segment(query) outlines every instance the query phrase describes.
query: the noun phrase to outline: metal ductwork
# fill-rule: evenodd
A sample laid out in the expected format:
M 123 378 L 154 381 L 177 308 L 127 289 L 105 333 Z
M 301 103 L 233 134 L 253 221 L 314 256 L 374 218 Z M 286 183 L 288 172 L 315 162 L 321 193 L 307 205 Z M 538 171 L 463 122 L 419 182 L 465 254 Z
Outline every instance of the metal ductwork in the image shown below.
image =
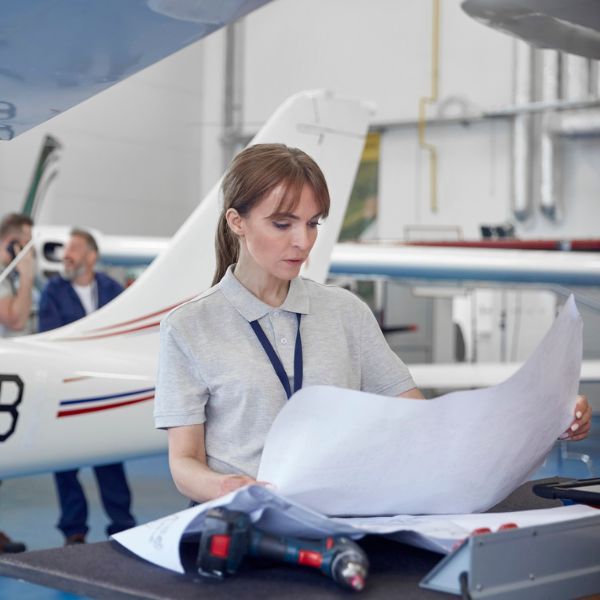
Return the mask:
M 562 116 L 560 129 L 555 133 L 560 136 L 575 137 L 600 136 L 600 110 L 592 112 L 587 110 L 585 113 L 576 113 Z
M 542 114 L 541 123 L 540 150 L 540 202 L 539 207 L 542 214 L 552 221 L 559 221 L 562 217 L 563 211 L 558 201 L 557 194 L 557 189 L 561 189 L 558 177 L 560 170 L 555 168 L 555 147 L 554 132 L 559 126 L 560 115 L 553 111 L 548 111 Z M 563 73 L 561 55 L 555 51 L 543 51 L 542 56 L 542 91 L 543 101 L 551 102 L 562 99 L 562 77 Z
M 532 134 L 531 129 L 531 115 L 526 113 L 515 114 L 513 124 L 512 157 L 512 211 L 516 220 L 523 221 L 528 219 L 531 213 Z M 527 105 L 532 101 L 532 51 L 530 46 L 517 40 L 514 49 L 515 76 L 514 85 L 514 106 Z
M 540 153 L 540 209 L 543 215 L 555 223 L 564 217 L 565 206 L 561 198 L 561 185 L 560 137 L 600 135 L 600 111 L 588 109 L 576 112 L 550 111 L 544 113 L 541 124 Z M 542 84 L 544 100 L 550 102 L 563 99 L 573 101 L 594 97 L 597 83 L 594 78 L 595 70 L 588 60 L 579 57 L 562 55 L 548 50 L 544 55 L 543 79 Z

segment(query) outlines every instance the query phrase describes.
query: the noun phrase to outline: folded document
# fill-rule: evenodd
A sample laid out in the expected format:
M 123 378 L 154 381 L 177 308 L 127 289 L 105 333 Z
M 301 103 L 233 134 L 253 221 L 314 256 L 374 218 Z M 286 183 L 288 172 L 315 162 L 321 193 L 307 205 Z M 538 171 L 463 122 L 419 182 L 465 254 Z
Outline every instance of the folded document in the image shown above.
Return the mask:
M 486 527 L 494 531 L 507 522 L 523 527 L 577 519 L 598 514 L 596 509 L 581 505 L 506 513 L 419 516 L 403 515 L 389 517 L 329 518 L 285 498 L 273 491 L 257 486 L 249 486 L 236 491 L 229 495 L 116 534 L 112 538 L 129 550 L 144 559 L 158 565 L 180 573 L 184 572 L 180 556 L 180 542 L 183 536 L 202 532 L 205 514 L 211 507 L 220 506 L 248 513 L 257 527 L 273 534 L 317 539 L 331 535 L 345 535 L 358 538 L 366 534 L 384 534 L 400 541 L 442 553 L 448 553 L 456 543 L 468 536 L 474 529 Z

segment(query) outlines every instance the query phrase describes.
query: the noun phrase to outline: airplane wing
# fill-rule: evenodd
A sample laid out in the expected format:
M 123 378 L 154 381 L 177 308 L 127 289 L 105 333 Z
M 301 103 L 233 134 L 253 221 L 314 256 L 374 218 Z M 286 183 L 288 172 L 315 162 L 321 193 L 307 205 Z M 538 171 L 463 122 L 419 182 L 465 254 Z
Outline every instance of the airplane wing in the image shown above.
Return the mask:
M 521 367 L 521 363 L 438 363 L 434 364 L 409 364 L 411 374 L 417 386 L 422 389 L 463 390 L 463 389 L 489 387 L 500 383 L 506 380 L 511 376 Z M 600 360 L 584 360 L 582 363 L 580 383 L 600 383 Z
M 0 11 L 0 140 L 9 140 L 190 44 L 195 42 L 265 4 L 271 0 L 222 0 L 211 2 L 159 0 L 138 1 L 112 0 L 87 0 L 83 2 L 68 0 L 2 0 Z
M 600 284 L 600 254 L 591 252 L 571 252 L 527 250 L 458 248 L 443 247 L 344 243 L 336 245 L 332 258 L 330 274 L 341 275 L 360 275 L 366 277 L 386 277 L 410 280 L 428 280 L 470 282 L 492 282 L 576 286 L 596 286 Z
M 387 278 L 421 282 L 426 281 L 486 282 L 547 285 L 580 286 L 600 286 L 600 252 L 571 252 L 556 250 L 538 250 L 448 247 L 383 243 L 345 243 L 334 244 L 328 275 L 370 278 Z M 119 236 L 93 231 L 99 245 L 103 265 L 108 266 L 148 266 L 169 244 L 168 238 L 137 236 Z M 68 239 L 70 228 L 63 226 L 41 226 L 33 228 L 40 271 L 50 273 L 60 271 L 62 248 Z
M 537 47 L 555 49 L 589 58 L 600 59 L 600 8 L 598 2 L 587 0 L 561 0 L 557 1 L 541 0 L 465 0 L 462 4 L 463 10 L 472 17 L 486 25 L 517 37 Z

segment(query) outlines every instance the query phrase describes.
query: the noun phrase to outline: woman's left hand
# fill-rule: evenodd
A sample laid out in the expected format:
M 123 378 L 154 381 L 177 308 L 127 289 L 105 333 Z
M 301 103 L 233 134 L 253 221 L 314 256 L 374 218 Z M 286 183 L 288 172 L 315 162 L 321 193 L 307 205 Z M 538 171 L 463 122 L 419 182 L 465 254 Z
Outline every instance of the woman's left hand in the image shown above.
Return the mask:
M 589 433 L 591 425 L 592 410 L 588 402 L 587 396 L 578 394 L 575 409 L 575 418 L 567 430 L 558 438 L 562 440 L 576 441 L 584 439 Z

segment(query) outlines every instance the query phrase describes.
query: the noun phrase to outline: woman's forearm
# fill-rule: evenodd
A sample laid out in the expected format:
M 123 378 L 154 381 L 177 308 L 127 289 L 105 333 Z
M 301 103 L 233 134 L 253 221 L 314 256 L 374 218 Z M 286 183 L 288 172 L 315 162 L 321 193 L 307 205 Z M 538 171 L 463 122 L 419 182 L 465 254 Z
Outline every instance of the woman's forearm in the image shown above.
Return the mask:
M 246 485 L 256 483 L 253 478 L 243 475 L 227 475 L 215 472 L 199 460 L 191 457 L 170 458 L 170 469 L 177 489 L 188 498 L 200 503 L 217 498 Z

